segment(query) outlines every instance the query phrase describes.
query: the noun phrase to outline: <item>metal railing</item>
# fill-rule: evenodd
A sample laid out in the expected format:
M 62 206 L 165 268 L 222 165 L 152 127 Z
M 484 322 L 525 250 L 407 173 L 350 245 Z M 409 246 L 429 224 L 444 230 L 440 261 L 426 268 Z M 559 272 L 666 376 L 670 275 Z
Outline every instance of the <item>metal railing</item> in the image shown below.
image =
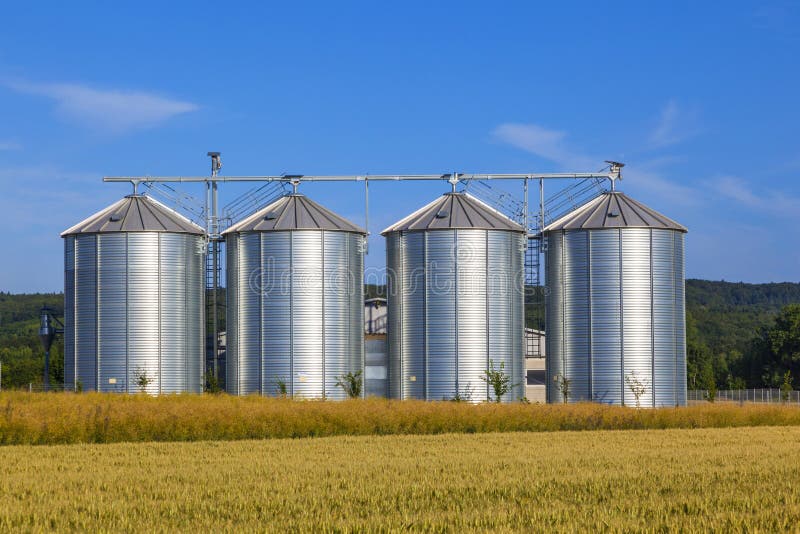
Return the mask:
M 715 402 L 735 402 L 742 403 L 746 402 L 755 403 L 783 403 L 800 405 L 800 391 L 793 390 L 785 393 L 777 388 L 772 388 L 768 389 L 751 389 L 729 390 L 718 390 L 716 393 Z M 687 401 L 708 401 L 708 390 L 687 390 Z

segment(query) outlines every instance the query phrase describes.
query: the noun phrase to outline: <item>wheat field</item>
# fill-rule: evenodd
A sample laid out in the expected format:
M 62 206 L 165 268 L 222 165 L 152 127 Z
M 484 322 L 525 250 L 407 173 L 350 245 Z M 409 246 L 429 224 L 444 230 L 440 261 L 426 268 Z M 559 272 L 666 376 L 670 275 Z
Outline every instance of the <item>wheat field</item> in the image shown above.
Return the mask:
M 636 409 L 595 404 L 549 405 L 436 402 L 373 399 L 331 402 L 220 395 L 152 397 L 145 395 L 85 394 L 49 394 L 6 392 L 0 394 L 0 445 L 228 440 L 315 437 L 343 435 L 388 435 L 583 430 L 606 430 L 762 426 L 800 426 L 800 409 L 795 405 L 764 405 L 706 404 L 681 408 Z
M 761 427 L 714 429 L 562 432 L 339 437 L 226 442 L 146 443 L 0 447 L 0 530 L 119 531 L 389 531 L 408 530 L 438 532 L 479 531 L 669 530 L 766 531 L 796 531 L 800 522 L 800 427 Z

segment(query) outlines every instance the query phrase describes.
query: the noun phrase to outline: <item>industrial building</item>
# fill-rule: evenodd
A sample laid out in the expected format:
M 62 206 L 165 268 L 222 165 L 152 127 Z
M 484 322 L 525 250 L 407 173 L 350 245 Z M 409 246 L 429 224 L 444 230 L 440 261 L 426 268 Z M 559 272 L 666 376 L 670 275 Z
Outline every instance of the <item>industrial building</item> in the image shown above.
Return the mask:
M 684 284 L 684 236 L 686 228 L 622 193 L 613 190 L 594 199 L 544 228 L 547 283 L 547 402 L 571 402 L 592 401 L 619 405 L 656 407 L 686 405 L 686 358 Z M 564 399 L 564 380 L 568 381 L 568 396 Z
M 234 209 L 221 229 L 215 202 L 219 153 L 212 152 L 212 178 L 107 178 L 134 183 L 134 193 L 65 231 L 65 385 L 66 389 L 158 394 L 203 391 L 206 367 L 231 394 L 342 400 L 348 395 L 336 382 L 347 373 L 362 374 L 364 395 L 403 399 L 488 401 L 494 394 L 486 380 L 486 371 L 502 369 L 512 385 L 501 401 L 593 402 L 654 407 L 686 404 L 686 364 L 684 286 L 684 226 L 614 189 L 623 165 L 612 161 L 606 174 L 539 175 L 539 214 L 528 212 L 528 182 L 534 175 L 437 175 L 349 177 L 243 177 L 226 179 L 269 182 L 233 202 Z M 447 180 L 453 189 L 382 231 L 386 240 L 387 298 L 364 299 L 363 275 L 367 231 L 298 193 L 301 180 L 364 180 L 366 218 L 368 227 L 368 180 Z M 136 185 L 161 181 L 203 181 L 208 189 L 205 208 L 192 212 L 205 218 L 205 229 L 148 196 L 136 194 Z M 219 243 L 225 241 L 226 328 L 216 327 Z M 479 180 L 524 179 L 524 203 L 517 203 Z M 545 200 L 544 178 L 582 180 Z M 483 196 L 455 190 L 461 179 L 483 183 Z M 526 317 L 526 307 L 541 298 L 544 311 Z M 544 254 L 546 271 L 545 290 L 541 291 L 539 256 Z M 205 312 L 208 301 L 214 314 L 207 333 Z M 47 327 L 43 339 L 51 343 L 57 329 Z M 293 185 L 295 192 L 285 195 L 285 184 Z M 610 179 L 610 190 L 597 188 Z
M 457 398 L 478 402 L 492 399 L 490 388 L 485 379 L 487 370 L 502 368 L 511 378 L 512 388 L 501 400 L 508 402 L 523 398 L 523 315 L 525 228 L 472 196 L 455 192 L 446 194 L 384 230 L 387 242 L 389 382 L 390 397 L 400 399 L 446 400 Z
M 238 395 L 256 394 L 274 396 L 284 394 L 304 398 L 344 399 L 347 393 L 336 384 L 339 377 L 347 373 L 360 373 L 364 367 L 364 335 L 363 278 L 364 230 L 302 195 L 292 194 L 279 199 L 225 231 L 227 258 L 227 338 L 226 391 Z
M 143 391 L 154 394 L 191 392 L 200 393 L 203 387 L 205 233 L 203 229 L 149 197 L 134 194 L 126 197 L 63 232 L 65 265 L 65 307 L 64 350 L 65 389 L 72 390 L 133 393 Z

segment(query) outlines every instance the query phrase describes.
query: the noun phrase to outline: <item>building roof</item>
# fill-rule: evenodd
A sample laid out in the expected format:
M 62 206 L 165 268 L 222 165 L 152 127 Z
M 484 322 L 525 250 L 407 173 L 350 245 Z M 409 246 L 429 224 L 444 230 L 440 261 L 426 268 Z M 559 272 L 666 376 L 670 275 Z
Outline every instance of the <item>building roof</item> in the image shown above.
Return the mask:
M 525 232 L 525 228 L 503 214 L 472 196 L 464 193 L 447 193 L 403 219 L 383 230 L 382 234 L 386 234 L 399 231 L 419 231 L 445 229 L 486 229 Z
M 94 233 L 138 232 L 158 232 L 181 233 L 204 235 L 205 230 L 173 210 L 151 198 L 141 195 L 129 195 L 109 206 L 63 232 L 61 236 Z
M 327 209 L 303 195 L 297 194 L 291 194 L 282 197 L 269 205 L 228 228 L 223 234 L 252 231 L 272 231 L 299 230 L 303 229 L 339 231 L 366 234 L 365 230 Z
M 546 226 L 543 231 L 573 230 L 615 228 L 648 228 L 669 229 L 687 233 L 687 228 L 678 223 L 620 192 L 606 192 Z

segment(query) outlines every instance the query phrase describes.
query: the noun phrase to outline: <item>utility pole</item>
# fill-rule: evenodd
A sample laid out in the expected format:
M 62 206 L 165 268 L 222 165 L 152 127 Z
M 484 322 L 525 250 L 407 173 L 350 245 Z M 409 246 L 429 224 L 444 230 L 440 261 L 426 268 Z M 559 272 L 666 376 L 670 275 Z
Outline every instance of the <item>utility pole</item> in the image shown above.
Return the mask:
M 207 185 L 210 195 L 210 212 L 207 218 L 207 232 L 209 236 L 209 241 L 212 266 L 211 280 L 212 320 L 212 367 L 214 379 L 218 382 L 219 378 L 218 360 L 219 354 L 219 336 L 218 297 L 217 293 L 219 284 L 219 227 L 218 204 L 218 189 L 216 180 L 221 164 L 221 152 L 208 152 L 207 154 L 211 159 L 211 178 Z

